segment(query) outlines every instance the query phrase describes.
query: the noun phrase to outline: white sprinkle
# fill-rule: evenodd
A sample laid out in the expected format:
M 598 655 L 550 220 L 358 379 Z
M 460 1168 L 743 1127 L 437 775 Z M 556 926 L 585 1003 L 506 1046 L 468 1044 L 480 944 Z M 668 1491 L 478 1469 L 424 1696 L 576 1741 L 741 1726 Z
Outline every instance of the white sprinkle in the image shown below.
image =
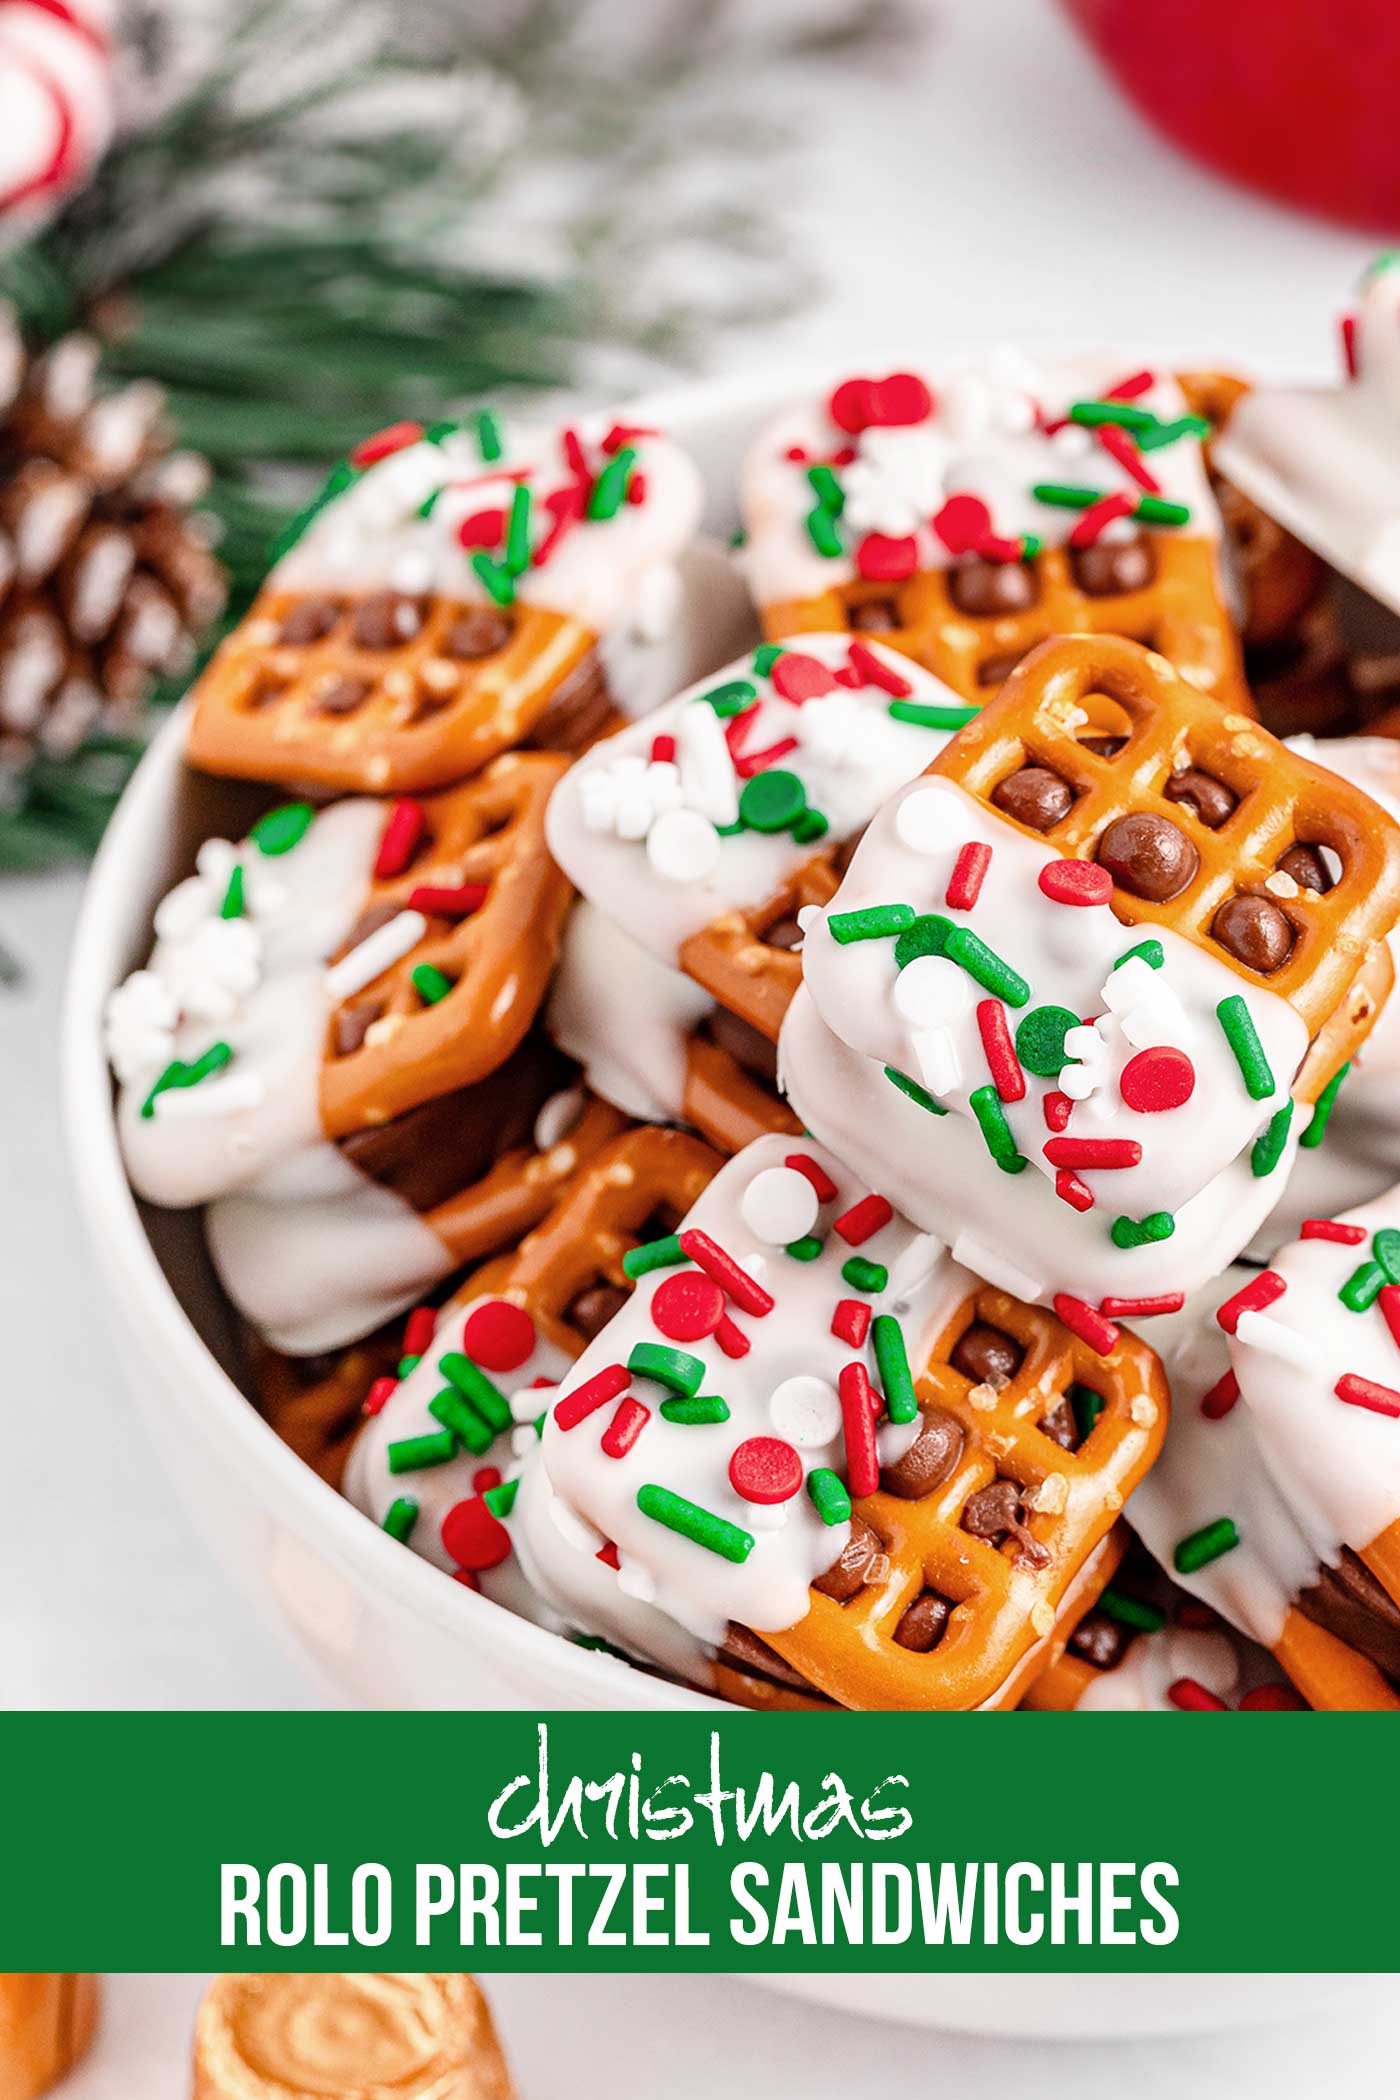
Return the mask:
M 799 1448 L 820 1448 L 832 1442 L 841 1432 L 842 1415 L 838 1392 L 830 1383 L 816 1376 L 803 1374 L 788 1378 L 775 1387 L 769 1398 L 769 1411 L 774 1431 Z
M 966 974 L 946 957 L 918 956 L 899 971 L 892 988 L 892 1001 L 897 1012 L 915 1028 L 945 1029 L 965 1016 L 973 1000 Z
M 160 1120 L 201 1120 L 258 1108 L 265 1098 L 264 1082 L 257 1073 L 245 1072 L 210 1079 L 185 1088 L 171 1087 L 161 1092 L 154 1102 L 154 1113 Z
M 594 1557 L 606 1542 L 605 1536 L 579 1515 L 570 1504 L 557 1494 L 550 1497 L 549 1508 L 551 1518 L 564 1541 L 579 1551 Z
M 643 1604 L 651 1604 L 658 1593 L 655 1579 L 649 1570 L 635 1559 L 620 1557 L 617 1573 L 617 1587 L 626 1595 Z
M 922 1081 L 928 1091 L 936 1097 L 941 1097 L 955 1089 L 961 1081 L 961 1065 L 951 1033 L 946 1027 L 915 1033 L 912 1042 Z
M 1133 956 L 1110 972 L 1100 992 L 1100 998 L 1109 1012 L 1120 1014 L 1129 1011 L 1151 995 L 1157 986 L 1158 973 L 1140 956 Z
M 678 759 L 685 805 L 710 819 L 717 827 L 734 823 L 738 816 L 738 795 L 733 764 L 720 720 L 707 702 L 698 701 L 683 708 L 676 721 Z
M 983 1278 L 987 1282 L 1015 1296 L 1034 1302 L 1044 1298 L 1044 1285 L 1040 1280 L 1020 1270 L 995 1251 L 988 1248 L 971 1234 L 964 1232 L 957 1237 L 952 1248 L 954 1260 Z
M 930 856 L 944 849 L 948 844 L 946 822 L 948 807 L 947 798 L 932 789 L 920 789 L 905 797 L 898 805 L 895 818 L 896 833 L 902 843 L 912 851 Z
M 720 839 L 711 821 L 695 809 L 670 809 L 659 816 L 647 832 L 647 856 L 654 870 L 663 880 L 684 884 L 703 881 L 714 872 L 720 858 Z
M 810 1234 L 818 1216 L 819 1203 L 816 1191 L 808 1178 L 797 1170 L 783 1166 L 763 1169 L 749 1183 L 742 1193 L 740 1207 L 743 1222 L 753 1234 L 767 1245 L 784 1247 Z
M 645 776 L 654 811 L 658 814 L 681 806 L 682 800 L 681 775 L 678 767 L 671 761 L 655 760 L 648 763 Z
M 426 934 L 428 922 L 421 912 L 406 909 L 368 935 L 325 972 L 324 987 L 328 1000 L 336 1004 L 360 991 L 409 953 Z
M 510 1450 L 512 1457 L 524 1460 L 528 1458 L 538 1441 L 532 1419 L 531 1423 L 514 1427 L 510 1434 Z
M 771 1505 L 745 1504 L 744 1525 L 753 1533 L 772 1533 L 783 1529 L 788 1520 L 788 1506 L 783 1504 Z
M 618 838 L 636 843 L 647 838 L 653 822 L 655 812 L 647 783 L 643 774 L 634 780 L 628 777 L 618 782 L 614 815 L 614 827 Z
M 1235 1335 L 1242 1344 L 1256 1348 L 1265 1354 L 1307 1369 L 1313 1367 L 1317 1361 L 1317 1351 L 1315 1342 L 1266 1313 L 1252 1310 L 1240 1313 Z
M 945 1243 L 932 1234 L 917 1233 L 889 1266 L 886 1297 L 893 1311 L 900 1313 L 906 1310 L 915 1293 L 929 1280 L 946 1251 Z
M 187 878 L 170 891 L 156 907 L 153 923 L 157 937 L 164 940 L 180 940 L 195 933 L 210 916 L 214 906 L 209 887 L 198 875 Z
M 540 1414 L 552 1405 L 557 1391 L 557 1387 L 537 1387 L 531 1386 L 518 1389 L 510 1394 L 508 1403 L 515 1422 L 528 1428 L 531 1442 L 536 1441 L 533 1425 Z

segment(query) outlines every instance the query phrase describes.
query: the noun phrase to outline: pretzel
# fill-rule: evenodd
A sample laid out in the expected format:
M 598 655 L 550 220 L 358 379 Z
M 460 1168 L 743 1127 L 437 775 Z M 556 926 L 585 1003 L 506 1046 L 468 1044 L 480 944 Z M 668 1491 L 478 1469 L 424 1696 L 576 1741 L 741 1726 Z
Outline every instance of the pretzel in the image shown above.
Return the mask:
M 247 1337 L 250 1373 L 259 1412 L 283 1442 L 330 1486 L 340 1487 L 348 1454 L 362 1425 L 363 1408 L 377 1380 L 392 1375 L 401 1357 L 399 1326 L 387 1326 L 343 1349 L 318 1356 L 293 1357 L 270 1348 L 253 1332 Z
M 97 1978 L 91 1975 L 23 1973 L 0 1974 L 0 2089 L 8 2100 L 35 2100 L 64 2078 L 86 2054 L 92 2042 L 97 2016 Z
M 439 1094 L 470 1085 L 497 1068 L 523 1038 L 547 987 L 569 903 L 568 884 L 549 857 L 544 840 L 544 816 L 549 797 L 565 770 L 565 761 L 552 755 L 515 753 L 498 760 L 479 778 L 422 804 L 427 840 L 405 872 L 370 886 L 367 915 L 378 921 L 391 909 L 417 908 L 426 921 L 424 935 L 389 968 L 333 1008 L 319 1090 L 323 1128 L 334 1138 L 383 1121 Z M 425 908 L 424 891 L 472 889 L 485 883 L 485 899 L 465 916 Z M 430 998 L 422 988 L 424 970 L 451 988 Z
M 533 739 L 557 749 L 578 750 L 601 728 L 612 706 L 598 652 L 602 639 L 633 621 L 650 584 L 666 584 L 665 620 L 678 610 L 673 569 L 694 537 L 702 503 L 692 464 L 659 434 L 615 427 L 586 442 L 577 431 L 501 427 L 494 417 L 425 435 L 412 423 L 368 441 L 334 476 L 247 616 L 222 645 L 194 687 L 188 749 L 193 765 L 242 778 L 309 782 L 340 791 L 415 792 L 460 780 L 509 747 Z
M 959 1709 L 1017 1701 L 1026 1679 L 1026 1658 L 1037 1640 L 1050 1634 L 1074 1580 L 1151 1464 L 1167 1427 L 1167 1388 L 1152 1350 L 1126 1335 L 1107 1357 L 1093 1352 L 1052 1315 L 984 1285 L 965 1297 L 932 1345 L 917 1382 L 924 1419 L 958 1424 L 958 1456 L 934 1487 L 914 1500 L 892 1491 L 888 1469 L 879 1491 L 857 1502 L 870 1579 L 853 1569 L 847 1595 L 813 1593 L 809 1613 L 793 1627 L 766 1636 L 779 1654 L 844 1705 L 865 1709 Z M 967 1333 L 985 1328 L 1009 1337 L 1024 1354 L 1000 1389 L 952 1362 Z M 969 1530 L 969 1505 L 980 1524 L 978 1497 L 999 1483 L 1012 1483 L 1010 1533 L 990 1540 Z M 1091 1390 L 1105 1403 L 1081 1441 L 1075 1420 L 1073 1387 Z M 926 1596 L 936 1600 L 933 1644 L 925 1649 L 918 1616 Z
M 712 994 L 719 1004 L 776 1043 L 783 1019 L 802 977 L 798 915 L 810 905 L 825 906 L 835 896 L 840 880 L 829 854 L 805 862 L 776 890 L 751 909 L 726 914 L 683 943 L 679 957 L 682 969 Z
M 798 403 L 760 432 L 745 463 L 741 508 L 746 529 L 744 559 L 768 638 L 783 641 L 813 631 L 853 631 L 879 637 L 974 703 L 982 702 L 1027 652 L 1053 634 L 1127 634 L 1169 657 L 1192 683 L 1238 708 L 1248 707 L 1237 646 L 1221 593 L 1218 554 L 1219 522 L 1181 392 L 1165 375 L 1120 373 L 1082 360 L 1073 366 L 1009 376 L 979 369 L 932 382 L 917 373 L 844 381 L 827 400 Z M 1069 411 L 1097 418 L 1098 430 L 1069 424 Z M 1128 522 L 1139 506 L 1145 522 L 1134 535 Z M 1180 434 L 1161 445 L 1167 425 Z
M 513 2100 L 515 2090 L 486 2003 L 474 1979 L 466 1974 L 231 1973 L 219 1976 L 204 1995 L 195 2027 L 192 2100 L 299 2100 L 315 2100 L 333 2092 L 339 2100 L 374 2100 L 391 2090 L 398 2100 Z

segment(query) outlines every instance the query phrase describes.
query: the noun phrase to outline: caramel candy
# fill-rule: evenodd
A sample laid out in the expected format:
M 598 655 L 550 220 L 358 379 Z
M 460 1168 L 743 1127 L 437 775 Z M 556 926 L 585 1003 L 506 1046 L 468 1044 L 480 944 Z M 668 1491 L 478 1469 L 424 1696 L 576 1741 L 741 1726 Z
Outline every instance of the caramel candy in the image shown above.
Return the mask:
M 4 2100 L 37 2100 L 72 2069 L 88 2050 L 96 2027 L 97 1979 L 90 1975 L 0 1973 L 0 2093 Z
M 221 1975 L 205 1997 L 196 2024 L 192 2100 L 514 2100 L 514 2090 L 484 1998 L 472 1977 L 458 1974 L 234 1974 Z

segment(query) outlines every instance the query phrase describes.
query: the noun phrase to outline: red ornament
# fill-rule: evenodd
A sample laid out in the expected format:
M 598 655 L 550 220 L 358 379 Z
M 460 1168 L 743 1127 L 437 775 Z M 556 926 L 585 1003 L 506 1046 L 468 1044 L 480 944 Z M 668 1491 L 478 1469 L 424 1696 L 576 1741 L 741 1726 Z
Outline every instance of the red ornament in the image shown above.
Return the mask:
M 1107 869 L 1095 863 L 1076 859 L 1062 859 L 1049 862 L 1042 868 L 1038 877 L 1038 886 L 1042 894 L 1052 901 L 1068 906 L 1085 907 L 1104 905 L 1110 902 L 1113 892 L 1113 880 Z
M 1122 1099 L 1129 1108 L 1140 1113 L 1157 1113 L 1181 1107 L 1191 1096 L 1195 1085 L 1194 1065 L 1185 1052 L 1169 1046 L 1156 1046 L 1141 1051 L 1130 1060 L 1120 1075 L 1119 1088 Z
M 725 1314 L 726 1304 L 725 1293 L 718 1283 L 698 1270 L 688 1270 L 667 1276 L 658 1286 L 651 1301 L 650 1314 L 654 1326 L 669 1339 L 680 1342 L 692 1342 L 706 1338 L 715 1332 Z
M 774 660 L 770 674 L 773 690 L 780 697 L 798 706 L 807 700 L 831 692 L 838 684 L 833 671 L 818 659 L 797 651 L 786 650 Z
M 802 1462 L 796 1450 L 781 1438 L 760 1435 L 747 1439 L 736 1448 L 730 1460 L 729 1477 L 735 1492 L 745 1500 L 760 1505 L 775 1505 L 789 1501 L 800 1492 L 804 1477 Z
M 913 535 L 897 537 L 871 532 L 858 542 L 855 550 L 857 569 L 862 578 L 873 581 L 896 582 L 905 580 L 916 571 L 917 563 L 917 541 Z
M 524 1310 L 504 1300 L 491 1300 L 475 1307 L 468 1315 L 464 1323 L 462 1340 L 464 1353 L 477 1365 L 486 1371 L 507 1372 L 517 1369 L 530 1357 L 536 1345 L 536 1332 L 532 1319 Z
M 473 1573 L 497 1567 L 510 1556 L 511 1544 L 509 1532 L 478 1495 L 455 1504 L 443 1517 L 440 1530 L 443 1547 L 459 1567 Z
M 933 519 L 933 529 L 950 553 L 958 555 L 974 552 L 992 531 L 991 512 L 983 499 L 965 491 L 950 495 Z

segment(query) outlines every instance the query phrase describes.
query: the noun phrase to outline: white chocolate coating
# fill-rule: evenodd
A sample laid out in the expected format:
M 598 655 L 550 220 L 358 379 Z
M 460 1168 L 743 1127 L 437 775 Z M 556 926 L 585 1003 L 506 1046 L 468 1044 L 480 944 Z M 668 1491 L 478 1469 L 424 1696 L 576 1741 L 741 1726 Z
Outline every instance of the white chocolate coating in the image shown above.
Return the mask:
M 582 894 L 663 961 L 673 962 L 682 942 L 728 911 L 760 904 L 817 850 L 817 843 L 799 844 L 787 829 L 771 834 L 748 829 L 722 838 L 713 827 L 733 822 L 741 788 L 720 722 L 703 696 L 720 686 L 741 679 L 754 689 L 760 710 L 744 732 L 743 751 L 760 752 L 793 737 L 798 747 L 777 759 L 776 767 L 800 776 L 810 805 L 830 822 L 821 843 L 838 843 L 857 832 L 891 791 L 923 770 L 947 741 L 948 733 L 897 720 L 888 713 L 893 696 L 877 685 L 842 686 L 799 705 L 782 698 L 746 655 L 691 687 L 665 706 L 588 751 L 562 780 L 550 801 L 547 823 L 550 850 Z M 706 818 L 710 831 L 709 867 L 697 876 L 674 876 L 658 864 L 658 833 L 677 810 Z M 911 688 L 914 702 L 962 708 L 957 696 L 923 669 L 874 644 L 870 652 Z M 800 637 L 790 651 L 834 670 L 847 664 L 851 637 L 815 633 Z M 648 764 L 656 735 L 675 737 L 676 764 Z
M 830 1229 L 833 1221 L 870 1190 L 812 1142 L 775 1136 L 758 1140 L 728 1164 L 699 1198 L 685 1224 L 705 1232 L 777 1300 L 762 1318 L 729 1307 L 730 1317 L 752 1344 L 747 1354 L 730 1359 L 713 1339 L 668 1343 L 651 1318 L 651 1301 L 678 1269 L 651 1271 L 561 1382 L 561 1400 L 645 1341 L 680 1349 L 704 1363 L 699 1393 L 721 1395 L 731 1411 L 727 1422 L 700 1426 L 669 1422 L 659 1410 L 670 1395 L 656 1381 L 636 1374 L 629 1388 L 652 1412 L 625 1456 L 610 1458 L 600 1446 L 618 1403 L 611 1400 L 570 1429 L 561 1428 L 551 1408 L 541 1449 L 550 1484 L 574 1524 L 575 1558 L 589 1578 L 595 1553 L 608 1540 L 619 1549 L 621 1587 L 704 1641 L 718 1647 L 730 1619 L 760 1631 L 793 1625 L 807 1612 L 809 1584 L 832 1564 L 847 1543 L 848 1523 L 824 1524 L 804 1489 L 774 1509 L 756 1508 L 730 1485 L 730 1457 L 747 1438 L 780 1436 L 798 1454 L 804 1479 L 817 1467 L 846 1473 L 836 1389 L 841 1367 L 858 1359 L 879 1383 L 869 1336 L 859 1349 L 837 1339 L 829 1329 L 838 1300 L 853 1297 L 898 1316 L 914 1368 L 937 1330 L 976 1283 L 938 1244 L 895 1214 L 858 1251 L 888 1269 L 886 1289 L 870 1294 L 842 1281 L 841 1266 L 856 1251 Z M 807 1154 L 834 1180 L 839 1194 L 822 1207 L 814 1231 L 826 1241 L 817 1259 L 802 1261 L 759 1236 L 746 1217 L 746 1192 L 794 1151 Z M 673 1531 L 638 1509 L 637 1492 L 645 1484 L 664 1486 L 752 1537 L 747 1558 L 737 1563 Z M 917 1428 L 885 1424 L 880 1431 L 880 1458 L 890 1463 L 909 1447 Z M 551 1574 L 556 1604 L 570 1613 L 569 1556 L 560 1557 Z M 797 1408 L 793 1380 L 822 1401 L 808 1412 Z
M 1260 1226 L 1270 1207 L 1273 1177 L 1254 1177 L 1246 1154 L 1179 1210 L 1171 1239 L 1126 1249 L 1115 1246 L 1092 1212 L 1080 1215 L 1058 1199 L 1048 1179 L 1028 1171 L 1010 1178 L 996 1168 L 974 1123 L 953 1114 L 937 1117 L 895 1089 L 880 1065 L 851 1050 L 824 1022 L 805 986 L 790 1006 L 780 1041 L 780 1082 L 802 1121 L 922 1228 L 948 1241 L 957 1255 L 990 1281 L 1034 1302 L 1049 1304 L 1060 1291 L 1094 1303 L 1110 1296 L 1130 1298 L 1196 1290 L 1221 1273 Z M 1285 1173 L 1296 1145 L 1291 1134 L 1279 1170 Z
M 634 719 L 647 714 L 711 669 L 726 662 L 757 641 L 757 622 L 747 588 L 728 548 L 707 534 L 699 534 L 681 554 L 672 570 L 654 572 L 632 602 L 629 617 L 619 621 L 600 638 L 600 651 L 609 691 L 621 710 Z
M 919 570 L 946 566 L 955 556 L 930 525 L 948 497 L 969 492 L 987 504 L 993 531 L 1007 540 L 1030 533 L 1051 544 L 1066 540 L 1080 513 L 1037 501 L 1030 490 L 1044 483 L 1083 485 L 1102 493 L 1143 491 L 1087 429 L 1044 430 L 1077 401 L 1092 400 L 1131 373 L 1128 361 L 1102 356 L 1035 363 L 1017 353 L 993 353 L 979 364 L 924 376 L 933 396 L 933 414 L 916 425 L 869 428 L 851 437 L 831 420 L 827 395 L 792 403 L 758 433 L 743 465 L 740 495 L 747 540 L 741 558 L 759 606 L 804 600 L 855 580 L 854 542 L 867 531 L 916 538 Z M 1198 439 L 1188 436 L 1152 452 L 1146 462 L 1166 498 L 1189 507 L 1191 535 L 1219 539 L 1219 517 L 1206 480 Z M 851 446 L 857 459 L 835 470 L 846 491 L 839 555 L 818 554 L 805 523 L 817 500 L 806 469 Z M 1187 413 L 1180 389 L 1169 375 L 1157 374 L 1152 388 L 1131 403 L 1169 422 Z
M 1097 1673 L 1077 1703 L 1075 1711 L 1181 1712 L 1181 1708 L 1168 1696 L 1171 1686 L 1182 1678 L 1193 1680 L 1231 1705 L 1244 1685 L 1244 1660 L 1234 1641 L 1225 1632 L 1168 1625 L 1152 1635 L 1139 1635 L 1117 1667 Z
M 695 1026 L 713 1010 L 714 1000 L 692 980 L 661 962 L 593 904 L 580 900 L 570 917 L 546 1012 L 546 1026 L 561 1049 L 580 1065 L 590 1091 L 643 1122 L 671 1122 L 680 1117 L 684 1097 L 686 1046 Z
M 1376 265 L 1363 281 L 1355 310 L 1356 376 L 1327 387 L 1257 387 L 1241 400 L 1218 444 L 1216 458 L 1221 471 L 1274 518 L 1367 592 L 1400 612 L 1400 267 L 1393 258 Z
M 855 1050 L 920 1082 L 960 1119 L 971 1116 L 970 1095 L 991 1080 L 975 1011 L 988 992 L 940 957 L 933 964 L 949 978 L 936 1029 L 909 1017 L 909 990 L 891 937 L 840 943 L 829 929 L 835 915 L 899 902 L 969 928 L 1031 987 L 1028 1003 L 1006 1011 L 1011 1032 L 1038 1007 L 1053 1006 L 1097 1023 L 1071 1034 L 1067 1048 L 1092 1051 L 1093 1093 L 1078 1099 L 1086 1065 L 1078 1059 L 1050 1078 L 1025 1073 L 1025 1098 L 1002 1106 L 1022 1157 L 1053 1182 L 1043 1098 L 1058 1086 L 1076 1097 L 1065 1138 L 1134 1140 L 1142 1147 L 1139 1165 L 1116 1169 L 1074 1169 L 1096 1200 L 1087 1217 L 1106 1238 L 1116 1217 L 1138 1220 L 1161 1211 L 1177 1214 L 1245 1151 L 1289 1098 L 1288 1088 L 1307 1047 L 1307 1025 L 1286 1002 L 1168 928 L 1125 927 L 1107 904 L 1084 907 L 1054 902 L 1037 887 L 1040 871 L 1063 864 L 1055 852 L 998 817 L 955 782 L 934 776 L 911 784 L 884 805 L 866 832 L 834 900 L 805 919 L 804 980 L 823 1018 Z M 1132 1111 L 1119 1093 L 1119 1078 L 1128 1061 L 1155 1044 L 1184 1050 L 1195 1068 L 1194 1090 L 1182 1106 L 1152 1113 Z M 1219 1002 L 1235 995 L 1244 997 L 1276 1082 L 1267 1099 L 1251 1100 L 1215 1011 Z M 971 912 L 949 908 L 944 897 L 961 847 L 972 840 L 991 847 L 991 861 Z M 1160 970 L 1136 960 L 1115 971 L 1115 963 L 1149 934 L 1160 941 L 1165 957 Z M 1007 1209 L 1019 1203 L 1024 1175 L 1002 1176 Z M 929 1057 L 929 1034 L 953 1061 L 942 1069 Z

